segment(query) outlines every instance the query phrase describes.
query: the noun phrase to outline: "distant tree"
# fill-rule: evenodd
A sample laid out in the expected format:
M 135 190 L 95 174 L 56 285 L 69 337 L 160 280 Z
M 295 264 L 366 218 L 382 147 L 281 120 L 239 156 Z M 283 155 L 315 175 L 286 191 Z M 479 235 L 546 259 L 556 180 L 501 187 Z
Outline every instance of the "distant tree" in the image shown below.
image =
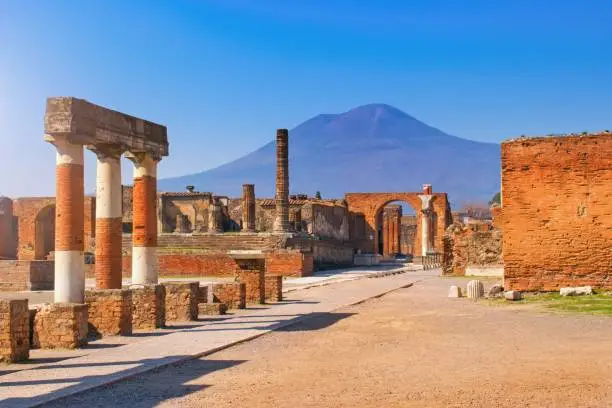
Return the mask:
M 489 205 L 490 206 L 494 204 L 498 204 L 501 205 L 501 196 L 500 192 L 497 192 L 488 203 Z
M 315 195 L 315 199 L 321 200 L 322 198 L 320 191 L 316 191 Z

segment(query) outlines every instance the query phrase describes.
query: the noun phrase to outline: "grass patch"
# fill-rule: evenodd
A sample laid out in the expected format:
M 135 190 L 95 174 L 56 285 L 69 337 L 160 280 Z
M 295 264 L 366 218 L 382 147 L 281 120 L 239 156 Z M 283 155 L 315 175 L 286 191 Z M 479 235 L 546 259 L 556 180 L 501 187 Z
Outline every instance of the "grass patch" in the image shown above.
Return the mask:
M 600 294 L 577 296 L 562 296 L 558 293 L 541 293 L 533 294 L 525 293 L 524 298 L 520 301 L 508 302 L 503 299 L 490 299 L 490 305 L 497 305 L 504 303 L 510 305 L 532 305 L 555 311 L 564 312 L 598 315 L 612 316 L 612 295 L 608 294 Z

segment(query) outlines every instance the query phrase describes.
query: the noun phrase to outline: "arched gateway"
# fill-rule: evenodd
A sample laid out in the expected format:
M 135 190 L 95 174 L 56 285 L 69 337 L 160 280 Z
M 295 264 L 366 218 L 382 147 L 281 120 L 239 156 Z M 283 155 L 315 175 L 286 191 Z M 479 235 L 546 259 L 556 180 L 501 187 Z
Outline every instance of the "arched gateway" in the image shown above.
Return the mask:
M 386 205 L 395 201 L 400 201 L 408 204 L 414 209 L 417 219 L 417 239 L 415 243 L 415 253 L 419 255 L 425 255 L 429 252 L 443 253 L 442 239 L 445 229 L 453 221 L 446 193 L 433 193 L 431 185 L 425 184 L 422 192 L 361 193 L 346 193 L 345 197 L 350 211 L 363 214 L 366 222 L 366 235 L 372 243 L 366 248 L 369 252 L 376 253 L 379 246 L 379 238 L 378 234 L 379 226 L 379 214 Z

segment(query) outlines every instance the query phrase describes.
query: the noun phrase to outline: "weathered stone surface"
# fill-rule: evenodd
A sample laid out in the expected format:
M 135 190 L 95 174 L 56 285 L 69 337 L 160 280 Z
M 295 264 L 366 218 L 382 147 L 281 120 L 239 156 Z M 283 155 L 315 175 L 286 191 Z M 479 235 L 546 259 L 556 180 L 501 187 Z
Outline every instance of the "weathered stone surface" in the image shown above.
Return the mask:
M 166 300 L 166 321 L 170 322 L 193 321 L 197 320 L 198 310 L 198 294 L 199 282 L 165 282 Z
M 208 301 L 208 290 L 209 290 L 208 286 L 199 286 L 198 289 L 198 304 L 203 303 L 207 303 Z
M 216 303 L 223 303 L 230 309 L 244 309 L 246 306 L 246 283 L 235 282 L 231 283 L 214 284 L 211 286 L 212 290 L 212 301 Z
M 27 298 L 22 300 L 0 300 L 0 362 L 12 363 L 29 359 L 30 340 L 29 331 L 30 333 L 29 321 L 28 302 Z
M 132 293 L 132 326 L 133 330 L 152 330 L 164 327 L 166 319 L 165 314 L 165 288 L 162 284 L 150 285 L 132 285 L 129 288 Z
M 610 198 L 612 182 L 612 133 L 604 132 L 599 134 L 514 139 L 501 143 L 502 173 L 502 219 L 505 286 L 509 289 L 529 291 L 551 291 L 566 287 L 591 285 L 596 288 L 612 289 L 612 257 L 610 253 L 610 243 L 612 239 L 612 202 Z
M 265 275 L 265 301 L 272 301 L 276 302 L 282 300 L 282 286 L 283 280 L 282 276 L 274 275 Z
M 522 298 L 522 293 L 519 291 L 514 290 L 510 290 L 503 293 L 505 299 L 511 301 L 521 300 Z
M 484 296 L 484 286 L 482 282 L 478 280 L 473 280 L 467 283 L 467 297 L 475 300 L 480 298 Z
M 226 314 L 228 308 L 226 304 L 222 303 L 198 303 L 198 309 L 199 315 L 221 315 Z
M 461 276 L 466 275 L 466 271 L 470 266 L 482 267 L 480 268 L 500 266 L 503 262 L 502 251 L 502 232 L 498 229 L 492 229 L 492 226 L 488 224 L 469 224 L 467 225 L 456 222 L 448 227 L 443 238 L 444 246 L 448 249 L 444 252 L 443 263 L 443 270 L 444 274 Z
M 504 290 L 503 286 L 500 284 L 495 284 L 489 288 L 488 295 L 490 297 L 495 297 L 500 296 L 503 294 Z
M 130 335 L 132 332 L 132 314 L 133 310 L 132 293 L 129 289 L 89 289 L 85 291 L 85 301 L 88 306 L 88 311 L 89 335 L 99 337 L 111 335 Z
M 246 300 L 247 304 L 250 303 L 265 304 L 265 272 L 262 270 L 238 270 L 236 280 L 246 284 Z
M 455 285 L 451 285 L 453 286 L 450 286 L 448 296 L 450 298 L 459 298 L 463 295 L 462 294 L 461 288 Z
M 38 305 L 35 315 L 34 328 L 32 342 L 32 348 L 39 348 L 48 349 L 57 348 L 66 348 L 70 349 L 79 347 L 87 344 L 88 328 L 88 311 L 87 304 L 59 303 Z
M 579 287 L 569 287 L 561 288 L 560 291 L 560 295 L 563 296 L 573 296 L 588 295 L 592 295 L 593 293 L 593 288 L 590 286 L 583 286 Z

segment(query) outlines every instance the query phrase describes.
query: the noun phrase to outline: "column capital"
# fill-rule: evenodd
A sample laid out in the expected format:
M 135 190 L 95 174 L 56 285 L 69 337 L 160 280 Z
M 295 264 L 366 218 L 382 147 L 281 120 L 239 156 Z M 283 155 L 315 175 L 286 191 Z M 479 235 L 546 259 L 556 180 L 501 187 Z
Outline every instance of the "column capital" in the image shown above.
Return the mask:
M 124 156 L 134 163 L 134 177 L 137 178 L 147 176 L 157 178 L 157 165 L 161 158 L 153 156 L 147 153 L 141 152 L 134 153 L 128 151 Z
M 124 152 L 124 150 L 121 146 L 109 144 L 98 144 L 94 145 L 86 145 L 85 147 L 89 150 L 93 152 L 100 160 L 107 159 L 119 159 Z

